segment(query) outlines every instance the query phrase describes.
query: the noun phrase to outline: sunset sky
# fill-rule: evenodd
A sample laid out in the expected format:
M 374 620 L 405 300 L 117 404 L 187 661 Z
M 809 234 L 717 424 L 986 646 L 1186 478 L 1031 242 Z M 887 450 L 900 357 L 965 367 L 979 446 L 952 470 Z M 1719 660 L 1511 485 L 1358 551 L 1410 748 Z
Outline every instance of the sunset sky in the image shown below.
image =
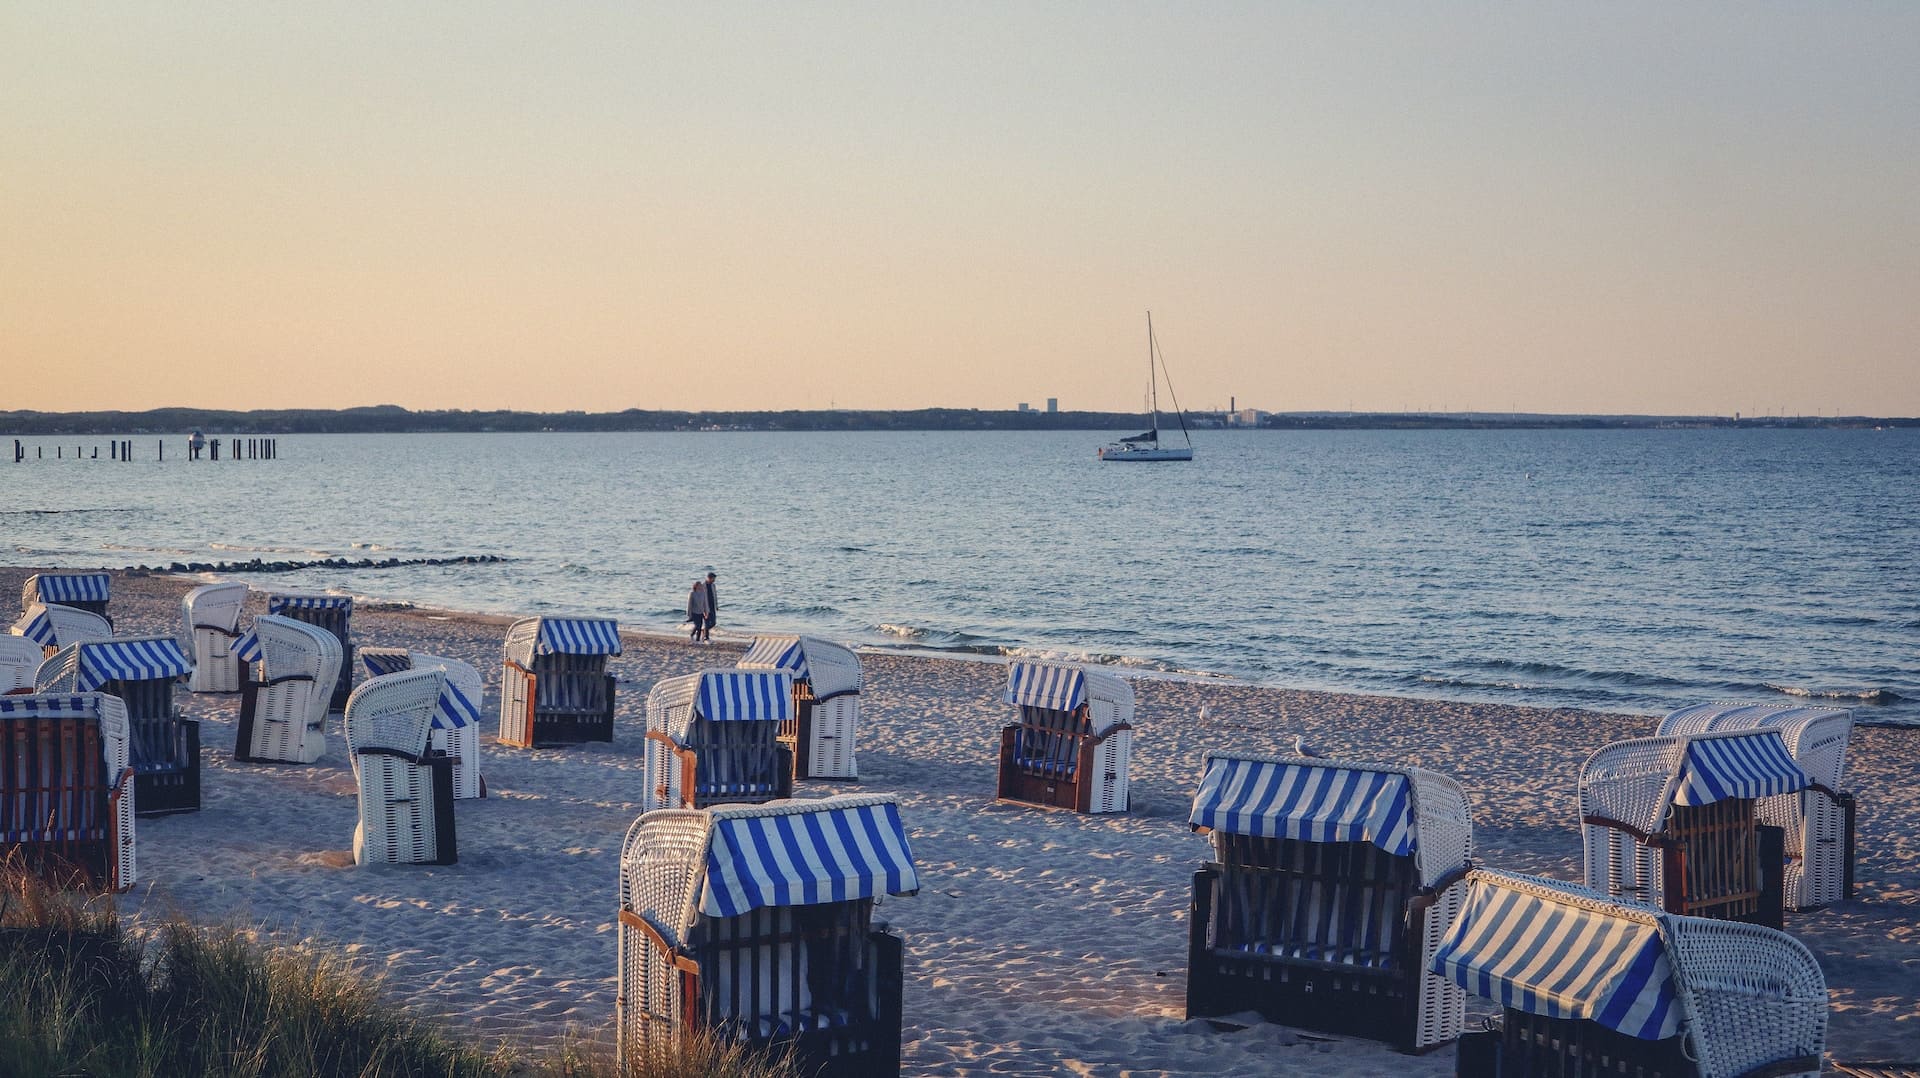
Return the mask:
M 1057 396 L 1063 408 L 1134 409 L 1146 390 L 1144 311 L 1153 315 L 1182 405 L 1307 409 L 1920 415 L 1920 3 L 1845 4 L 1134 4 L 4 5 L 0 24 L 0 409 L 404 405 L 417 408 L 1001 408 Z

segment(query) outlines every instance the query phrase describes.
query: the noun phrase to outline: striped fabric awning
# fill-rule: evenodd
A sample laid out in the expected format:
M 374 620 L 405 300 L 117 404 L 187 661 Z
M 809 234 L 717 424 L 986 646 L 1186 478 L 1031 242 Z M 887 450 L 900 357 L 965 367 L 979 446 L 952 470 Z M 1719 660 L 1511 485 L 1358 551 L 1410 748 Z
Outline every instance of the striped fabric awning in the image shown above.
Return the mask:
M 57 635 L 49 613 L 44 606 L 36 604 L 28 609 L 9 629 L 10 633 L 28 638 L 44 647 L 57 645 Z
M 67 603 L 81 601 L 109 601 L 110 575 L 104 572 L 86 573 L 46 573 L 36 574 L 33 579 L 37 584 L 37 599 L 42 602 L 55 603 Z
M 1810 785 L 1812 780 L 1794 761 L 1776 730 L 1766 729 L 1719 735 L 1690 737 L 1674 802 L 1679 805 L 1698 806 L 1732 798 L 1758 798 L 1798 792 Z
M 798 636 L 756 636 L 748 650 L 737 664 L 744 668 L 787 670 L 796 678 L 807 678 L 808 672 L 805 650 Z
M 450 677 L 444 681 L 431 725 L 435 729 L 451 730 L 477 724 L 480 720 L 479 701 L 470 699 L 467 693 Z M 357 652 L 370 678 L 411 671 L 414 667 L 411 650 L 403 648 L 363 647 Z
M 701 674 L 695 705 L 699 716 L 712 721 L 790 721 L 794 716 L 792 693 L 792 675 L 785 671 L 708 671 Z
M 622 651 L 617 622 L 612 619 L 582 618 L 541 618 L 538 636 L 534 648 L 534 654 L 619 655 Z
M 762 907 L 813 904 L 873 897 L 882 894 L 906 895 L 916 892 L 919 886 L 913 854 L 893 800 L 854 796 L 770 806 L 745 806 L 712 810 L 704 885 L 697 901 L 699 912 L 711 917 L 730 917 Z
M 1636 1038 L 1656 1041 L 1677 1033 L 1681 1017 L 1672 971 L 1658 928 L 1643 921 L 1552 900 L 1475 878 L 1463 910 L 1436 952 L 1430 970 L 1475 994 L 1526 1013 L 1591 1021 Z
M 303 593 L 271 594 L 268 599 L 268 610 L 270 614 L 280 615 L 290 610 L 352 610 L 353 600 L 352 596 Z
M 1264 759 L 1209 755 L 1190 816 L 1190 825 L 1231 834 L 1321 842 L 1366 841 L 1400 857 L 1412 854 L 1417 844 L 1408 777 L 1403 773 L 1313 762 L 1306 759 Z
M 357 653 L 369 676 L 382 676 L 412 670 L 411 652 L 405 648 L 361 647 Z
M 258 662 L 261 658 L 262 653 L 257 631 L 250 629 L 235 640 L 229 653 L 244 663 Z
M 82 692 L 95 691 L 111 681 L 138 681 L 170 678 L 193 673 L 194 664 L 171 636 L 150 638 L 122 639 L 78 644 L 79 667 L 74 690 Z
M 1007 703 L 1071 712 L 1087 700 L 1086 680 L 1082 671 L 1072 666 L 1016 661 L 1008 666 L 1008 685 L 1004 698 Z

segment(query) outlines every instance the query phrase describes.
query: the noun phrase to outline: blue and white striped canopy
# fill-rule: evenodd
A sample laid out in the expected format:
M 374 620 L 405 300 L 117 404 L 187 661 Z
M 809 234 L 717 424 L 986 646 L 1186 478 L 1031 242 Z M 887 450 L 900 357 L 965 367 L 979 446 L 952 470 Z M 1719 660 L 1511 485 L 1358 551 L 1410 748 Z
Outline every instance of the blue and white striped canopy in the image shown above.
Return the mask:
M 1007 703 L 1064 711 L 1073 711 L 1087 700 L 1086 680 L 1083 671 L 1071 666 L 1015 661 L 1008 666 L 1008 685 L 1004 698 Z
M 230 653 L 241 661 L 249 663 L 260 661 L 262 654 L 261 647 L 257 631 L 250 629 L 234 641 Z
M 104 572 L 88 573 L 43 573 L 34 575 L 39 601 L 47 603 L 67 603 L 79 601 L 109 601 L 110 575 Z
M 270 595 L 268 599 L 268 610 L 270 614 L 280 615 L 290 610 L 345 610 L 350 612 L 353 606 L 352 596 L 319 594 L 291 593 Z
M 44 647 L 57 645 L 57 634 L 50 615 L 44 606 L 36 605 L 30 609 L 10 627 L 10 633 L 28 638 Z
M 1412 854 L 1417 845 L 1408 777 L 1403 773 L 1315 763 L 1302 759 L 1264 759 L 1209 755 L 1190 816 L 1190 825 L 1231 834 L 1321 842 L 1366 841 L 1400 857 Z
M 1646 922 L 1552 900 L 1475 878 L 1463 910 L 1436 952 L 1430 970 L 1475 994 L 1526 1013 L 1591 1021 L 1636 1038 L 1656 1041 L 1678 1032 L 1681 1016 L 1672 971 L 1659 930 Z
M 792 695 L 792 675 L 785 671 L 706 671 L 701 674 L 695 706 L 699 716 L 712 721 L 789 721 L 795 716 Z
M 808 672 L 805 649 L 799 636 L 756 636 L 748 650 L 738 663 L 741 667 L 787 670 L 796 678 L 807 678 Z
M 534 650 L 534 654 L 619 655 L 622 651 L 617 622 L 612 619 L 566 618 L 546 618 L 542 617 Z
M 919 885 L 913 855 L 894 802 L 857 798 L 830 798 L 817 803 L 799 802 L 770 811 L 759 806 L 714 810 L 709 839 L 705 879 L 698 905 L 701 913 L 713 917 L 730 917 L 762 907 L 814 904 L 873 897 L 882 893 L 904 895 L 917 891 Z
M 452 678 L 446 678 L 443 684 L 431 725 L 435 729 L 451 730 L 477 724 L 480 719 L 479 701 L 472 700 Z M 359 649 L 359 656 L 370 677 L 375 677 L 414 670 L 412 655 L 409 649 L 367 647 Z
M 104 708 L 101 693 L 80 695 L 62 694 L 0 695 L 0 716 L 15 715 L 34 715 L 38 716 L 57 715 L 99 716 Z
M 1763 729 L 1724 735 L 1690 737 L 1674 804 L 1697 806 L 1732 798 L 1758 798 L 1798 792 L 1811 784 L 1811 778 L 1795 763 L 1776 729 Z
M 358 651 L 358 655 L 370 677 L 374 677 L 409 671 L 412 669 L 411 651 L 404 648 L 361 647 Z
M 172 637 L 122 639 L 78 644 L 79 667 L 74 690 L 82 692 L 96 691 L 110 681 L 138 681 L 170 678 L 193 673 L 194 664 Z

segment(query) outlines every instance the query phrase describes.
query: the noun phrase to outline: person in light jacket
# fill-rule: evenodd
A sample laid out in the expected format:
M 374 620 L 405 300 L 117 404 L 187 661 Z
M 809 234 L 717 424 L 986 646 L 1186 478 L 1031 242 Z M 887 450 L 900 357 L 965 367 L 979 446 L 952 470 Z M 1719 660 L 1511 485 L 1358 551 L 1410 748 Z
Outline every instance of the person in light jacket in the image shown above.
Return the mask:
M 688 620 L 691 624 L 690 642 L 698 642 L 702 639 L 708 625 L 710 616 L 709 591 L 706 580 L 696 579 L 688 596 L 686 612 Z

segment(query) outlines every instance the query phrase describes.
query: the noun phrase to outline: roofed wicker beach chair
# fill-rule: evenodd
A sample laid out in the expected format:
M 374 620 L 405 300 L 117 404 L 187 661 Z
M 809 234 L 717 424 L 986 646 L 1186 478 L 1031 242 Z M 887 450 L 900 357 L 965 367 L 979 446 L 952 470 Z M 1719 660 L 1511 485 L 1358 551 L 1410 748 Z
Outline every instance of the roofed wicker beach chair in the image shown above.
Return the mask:
M 359 795 L 359 819 L 354 832 L 353 849 L 356 863 L 451 864 L 457 861 L 452 766 L 449 757 L 429 747 L 430 731 L 445 688 L 446 673 L 440 666 L 374 677 L 360 685 L 350 696 L 345 717 L 347 748 L 355 763 Z
M 370 678 L 412 670 L 439 669 L 446 675 L 445 685 L 433 717 L 429 745 L 452 760 L 453 796 L 457 799 L 486 797 L 486 786 L 481 772 L 480 709 L 485 694 L 480 673 L 469 663 L 402 648 L 361 647 L 358 654 Z
M 738 666 L 743 669 L 784 670 L 793 676 L 794 718 L 782 726 L 780 740 L 793 754 L 795 778 L 857 779 L 855 748 L 862 687 L 862 665 L 854 652 L 840 645 L 807 635 L 757 636 Z
M 1780 828 L 1758 824 L 1756 799 L 1799 794 L 1812 780 L 1794 762 L 1777 730 L 1762 729 L 1635 739 L 1612 743 L 1595 752 L 1582 767 L 1579 791 L 1587 886 L 1616 899 L 1677 913 L 1780 926 L 1783 906 L 1784 834 Z
M 1852 711 L 1840 708 L 1757 704 L 1715 703 L 1691 706 L 1671 713 L 1660 725 L 1656 734 L 1667 735 L 1764 728 L 1778 730 L 1793 759 L 1813 782 L 1801 792 L 1758 799 L 1757 821 L 1783 829 L 1786 861 L 1783 884 L 1785 907 L 1797 911 L 1819 908 L 1853 895 L 1856 800 L 1846 788 L 1846 756 L 1853 725 Z
M 134 773 L 130 764 L 125 707 L 118 698 L 100 693 L 0 696 L 0 837 L 7 852 L 56 885 L 123 891 L 137 883 Z
M 1195 831 L 1210 832 L 1216 860 L 1196 873 L 1189 930 L 1188 1017 L 1221 1016 L 1254 1008 L 1270 1020 L 1292 1026 L 1381 1040 L 1409 1053 L 1428 1050 L 1457 1038 L 1464 1023 L 1464 995 L 1456 986 L 1427 972 L 1429 960 L 1459 911 L 1472 840 L 1472 819 L 1459 784 L 1433 771 L 1313 758 L 1209 753 L 1189 820 Z
M 1457 986 L 1504 1007 L 1498 1030 L 1462 1037 L 1456 1069 L 1461 1078 L 1555 1078 L 1582 1075 L 1659 1078 L 1764 1078 L 1821 1073 L 1828 1002 L 1823 974 L 1805 947 L 1787 934 L 1761 926 L 1682 916 L 1620 904 L 1571 883 L 1477 869 L 1470 874 L 1466 906 L 1428 966 Z
M 342 660 L 329 694 L 328 711 L 341 712 L 352 689 L 353 646 L 351 640 L 351 621 L 354 601 L 351 596 L 320 593 L 287 593 L 270 594 L 267 601 L 268 613 L 312 625 L 331 633 L 339 643 Z
M 241 761 L 312 763 L 325 753 L 325 723 L 338 668 L 343 660 L 340 642 L 332 633 L 306 623 L 275 615 L 262 615 L 236 644 L 236 651 L 248 666 L 244 682 L 233 758 Z
M 241 684 L 241 662 L 233 652 L 233 645 L 241 634 L 239 624 L 243 608 L 250 590 L 247 584 L 236 582 L 222 582 L 200 586 L 188 592 L 183 600 L 184 625 L 191 648 L 194 671 L 188 683 L 189 690 L 195 692 L 238 692 Z
M 913 855 L 892 797 L 844 796 L 705 810 L 658 810 L 642 815 L 626 836 L 620 867 L 619 988 L 616 1004 L 617 1051 L 623 1067 L 637 1068 L 670 1058 L 678 1038 L 700 1033 L 779 1051 L 791 1048 L 803 1073 L 836 1076 L 898 1074 L 901 1048 L 903 941 L 872 918 L 880 895 L 912 895 L 919 886 Z
M 44 649 L 39 643 L 24 636 L 8 634 L 0 636 L 0 693 L 32 693 L 36 672 L 46 656 Z
M 29 575 L 24 582 L 22 597 L 23 611 L 37 604 L 48 605 L 62 605 L 79 609 L 107 618 L 107 609 L 110 597 L 110 575 L 105 572 L 52 572 Z
M 1018 706 L 1018 721 L 1002 729 L 996 796 L 1000 799 L 1090 813 L 1126 812 L 1129 803 L 1128 774 L 1130 761 L 1134 699 L 1130 685 L 1118 677 L 1061 663 L 1016 661 L 1009 664 L 1005 701 Z
M 616 681 L 606 670 L 608 657 L 622 654 L 617 624 L 613 619 L 537 617 L 516 621 L 506 633 L 498 740 L 501 744 L 523 747 L 612 740 Z
M 791 796 L 794 770 L 789 750 L 779 742 L 779 730 L 794 717 L 792 678 L 787 671 L 727 669 L 663 679 L 654 685 L 646 701 L 646 788 L 642 803 L 647 808 L 699 808 L 728 803 L 755 803 Z
M 172 636 L 125 636 L 65 646 L 40 667 L 34 691 L 44 694 L 107 693 L 124 703 L 139 815 L 152 816 L 198 810 L 201 806 L 200 723 L 181 715 L 174 699 L 179 678 L 192 672 L 193 665 Z
M 34 604 L 9 629 L 10 634 L 27 638 L 41 645 L 45 656 L 50 656 L 61 647 L 81 642 L 110 639 L 113 634 L 112 626 L 104 616 L 82 609 L 55 604 L 48 605 Z

